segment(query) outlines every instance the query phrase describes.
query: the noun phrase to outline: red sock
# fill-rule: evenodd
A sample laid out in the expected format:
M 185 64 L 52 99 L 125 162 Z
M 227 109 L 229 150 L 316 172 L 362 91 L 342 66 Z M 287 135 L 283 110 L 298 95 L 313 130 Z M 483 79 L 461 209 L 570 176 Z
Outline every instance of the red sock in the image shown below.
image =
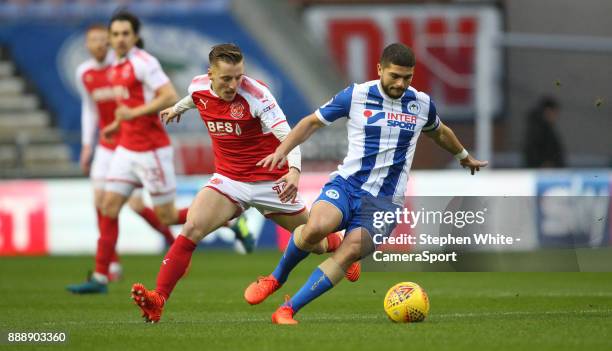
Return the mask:
M 326 237 L 327 239 L 328 245 L 326 253 L 327 252 L 334 252 L 340 245 L 342 241 L 342 236 L 337 233 L 331 233 Z
M 99 231 L 99 233 L 102 233 L 102 215 L 100 209 L 96 208 L 97 220 L 98 227 Z M 115 263 L 119 263 L 120 261 L 115 249 L 111 257 L 111 261 L 109 262 Z
M 185 224 L 187 219 L 187 215 L 189 208 L 183 208 L 178 211 L 178 223 L 176 224 Z
M 179 235 L 171 247 L 163 260 L 157 279 L 157 286 L 155 290 L 167 300 L 178 281 L 184 274 L 190 262 L 192 254 L 197 245 L 189 239 L 182 235 Z
M 160 222 L 155 213 L 153 209 L 144 207 L 142 211 L 138 213 L 148 224 L 161 234 L 164 238 L 167 244 L 171 245 L 175 240 L 173 235 L 168 226 L 167 226 Z
M 95 272 L 105 275 L 108 275 L 109 266 L 114 254 L 116 256 L 115 248 L 117 243 L 119 227 L 117 218 L 112 218 L 105 216 L 100 216 L 100 234 L 97 245 L 96 260 L 95 258 L 96 263 Z

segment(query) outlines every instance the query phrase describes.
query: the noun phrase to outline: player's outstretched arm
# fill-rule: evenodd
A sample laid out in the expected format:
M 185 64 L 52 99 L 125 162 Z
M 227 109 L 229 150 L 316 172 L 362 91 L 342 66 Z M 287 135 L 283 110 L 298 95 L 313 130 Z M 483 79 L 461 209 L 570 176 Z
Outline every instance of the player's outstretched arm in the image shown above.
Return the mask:
M 196 107 L 190 94 L 180 100 L 173 106 L 169 107 L 165 109 L 160 112 L 160 116 L 162 120 L 166 125 L 170 123 L 174 120 L 178 123 L 180 122 L 181 115 L 185 112 Z
M 426 135 L 433 139 L 436 144 L 454 155 L 459 161 L 464 168 L 469 167 L 472 175 L 482 167 L 486 167 L 488 165 L 488 161 L 481 161 L 474 158 L 466 151 L 452 130 L 441 122 L 440 125 L 437 129 L 429 132 L 425 132 Z
M 285 164 L 288 153 L 296 147 L 304 142 L 317 130 L 325 126 L 314 113 L 302 119 L 291 131 L 284 141 L 279 145 L 274 153 L 269 155 L 257 163 L 258 166 L 267 167 L 271 170 L 275 167 L 281 167 Z

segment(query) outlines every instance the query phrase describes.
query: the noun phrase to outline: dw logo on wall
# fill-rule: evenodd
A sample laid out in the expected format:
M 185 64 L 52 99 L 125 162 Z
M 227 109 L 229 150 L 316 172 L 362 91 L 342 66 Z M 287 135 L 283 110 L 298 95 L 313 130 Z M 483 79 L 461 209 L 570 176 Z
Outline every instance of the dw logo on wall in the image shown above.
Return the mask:
M 500 98 L 502 64 L 500 52 L 495 42 L 496 36 L 501 33 L 501 17 L 497 9 L 487 6 L 392 6 L 352 6 L 313 6 L 306 11 L 306 19 L 311 32 L 330 53 L 350 81 L 361 82 L 378 79 L 377 64 L 384 47 L 393 42 L 402 42 L 414 50 L 417 62 L 412 86 L 431 95 L 445 117 L 472 118 L 475 109 L 477 85 L 493 90 L 491 95 L 495 101 L 490 101 L 494 111 L 499 111 L 501 104 Z

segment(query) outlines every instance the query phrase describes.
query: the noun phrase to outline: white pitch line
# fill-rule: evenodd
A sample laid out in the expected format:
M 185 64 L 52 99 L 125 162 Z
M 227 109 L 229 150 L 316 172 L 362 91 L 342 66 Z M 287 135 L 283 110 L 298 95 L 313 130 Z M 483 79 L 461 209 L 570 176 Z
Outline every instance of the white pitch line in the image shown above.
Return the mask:
M 452 291 L 445 292 L 443 291 L 437 290 L 433 292 L 429 292 L 429 296 L 458 297 L 464 298 L 477 297 L 481 298 L 482 297 L 515 297 L 518 293 L 519 297 L 612 297 L 612 292 L 589 292 L 585 293 L 577 292 L 559 292 L 537 293 L 524 292 L 519 290 L 512 292 L 478 292 L 466 294 L 462 294 Z
M 518 316 L 541 315 L 564 315 L 587 314 L 612 314 L 612 308 L 605 310 L 569 310 L 547 311 L 512 311 L 453 313 L 432 313 L 431 318 L 440 318 L 444 319 L 451 318 L 464 318 L 501 316 Z M 374 320 L 385 319 L 384 314 L 355 314 L 339 316 L 338 317 L 323 315 L 317 315 L 313 318 L 309 318 L 308 321 L 337 321 Z M 63 325 L 106 325 L 145 324 L 144 321 L 134 320 L 120 322 L 116 321 L 94 321 L 90 322 L 76 321 L 48 322 L 42 324 L 48 326 Z M 268 322 L 268 318 L 235 318 L 237 319 L 216 321 L 206 320 L 178 321 L 160 322 L 170 324 L 194 324 L 227 323 Z
M 471 313 L 448 313 L 434 314 L 435 316 L 444 318 L 453 317 L 475 317 L 500 316 L 527 315 L 558 315 L 581 314 L 612 314 L 612 310 L 561 310 L 557 311 L 517 311 L 491 312 L 477 313 L 479 312 Z

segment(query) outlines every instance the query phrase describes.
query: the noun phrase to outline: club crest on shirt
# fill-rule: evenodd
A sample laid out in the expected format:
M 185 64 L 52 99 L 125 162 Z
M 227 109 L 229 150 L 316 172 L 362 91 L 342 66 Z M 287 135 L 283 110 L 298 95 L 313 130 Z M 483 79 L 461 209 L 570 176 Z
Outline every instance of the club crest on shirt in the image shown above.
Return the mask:
M 230 116 L 235 119 L 240 119 L 243 117 L 244 113 L 244 106 L 239 102 L 235 102 L 230 105 Z
M 420 111 L 420 105 L 415 101 L 410 101 L 407 106 L 407 109 L 408 113 L 415 115 L 417 115 Z

